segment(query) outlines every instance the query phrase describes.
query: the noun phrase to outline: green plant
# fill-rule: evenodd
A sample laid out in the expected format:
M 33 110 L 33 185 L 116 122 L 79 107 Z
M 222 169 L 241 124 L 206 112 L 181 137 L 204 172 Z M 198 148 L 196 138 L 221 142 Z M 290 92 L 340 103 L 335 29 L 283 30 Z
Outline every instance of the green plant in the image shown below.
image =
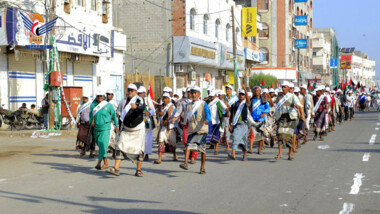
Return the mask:
M 271 86 L 271 84 L 273 84 L 273 88 L 276 88 L 277 86 L 276 84 L 278 80 L 275 76 L 271 75 L 266 75 L 262 73 L 258 73 L 260 74 L 252 74 L 254 75 L 250 78 L 249 83 L 250 88 L 252 88 L 254 86 L 261 86 L 261 84 L 264 77 L 265 84 L 265 88 L 270 88 Z

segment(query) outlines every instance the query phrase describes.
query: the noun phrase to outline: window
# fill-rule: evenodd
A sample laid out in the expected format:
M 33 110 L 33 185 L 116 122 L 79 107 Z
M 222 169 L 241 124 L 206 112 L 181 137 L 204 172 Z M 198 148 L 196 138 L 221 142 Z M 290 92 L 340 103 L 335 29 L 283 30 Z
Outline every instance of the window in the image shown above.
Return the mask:
M 299 12 L 300 14 L 300 10 L 298 6 L 297 9 L 297 15 L 300 15 Z
M 259 0 L 259 4 L 258 7 L 259 5 L 259 10 L 264 11 L 268 11 L 269 9 L 269 0 L 261 0 L 260 2 Z
M 269 37 L 269 28 L 268 24 L 264 23 L 263 22 L 262 27 L 263 29 L 259 31 L 259 38 L 262 39 L 268 39 Z
M 108 3 L 104 2 L 102 4 L 102 22 L 104 23 L 108 23 Z
M 208 15 L 204 15 L 203 22 L 203 33 L 206 34 L 207 34 L 208 30 L 207 28 L 208 26 L 208 22 L 209 18 Z
M 223 90 L 223 77 L 215 77 L 215 89 L 218 90 Z
M 96 6 L 96 0 L 91 0 L 91 10 L 92 10 L 96 11 L 97 7 L 96 9 L 97 4 Z
M 191 30 L 195 30 L 195 15 L 196 13 L 194 8 L 190 10 L 190 28 Z
M 84 0 L 77 0 L 77 5 L 79 6 L 83 6 L 83 2 L 82 1 Z
M 227 43 L 230 39 L 229 36 L 230 38 L 229 34 L 230 36 L 230 28 L 231 28 L 230 24 L 227 24 L 226 27 L 226 39 Z
M 220 19 L 217 19 L 215 22 L 215 37 L 218 38 L 219 38 L 219 33 Z
M 262 54 L 263 52 L 264 58 L 264 62 L 268 63 L 269 61 L 269 52 L 267 48 L 261 48 L 259 49 Z
M 176 76 L 176 84 L 177 88 L 186 88 L 187 86 L 186 75 L 177 73 Z

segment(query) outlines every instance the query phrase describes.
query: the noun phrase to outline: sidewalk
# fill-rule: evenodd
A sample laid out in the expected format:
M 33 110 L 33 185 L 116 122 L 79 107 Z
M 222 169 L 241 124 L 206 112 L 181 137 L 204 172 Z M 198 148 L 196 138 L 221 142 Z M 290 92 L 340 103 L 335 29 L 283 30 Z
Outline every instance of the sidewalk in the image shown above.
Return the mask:
M 0 130 L 0 137 L 11 137 L 9 138 L 18 137 L 31 137 L 34 132 L 37 131 L 41 131 L 39 130 L 22 130 L 18 131 L 14 130 L 15 131 L 5 130 Z M 54 136 L 57 137 L 61 137 L 76 136 L 78 131 L 79 130 L 74 129 L 72 130 L 65 130 L 57 131 L 57 133 L 60 133 L 60 136 Z M 49 133 L 55 133 L 53 132 L 46 132 Z M 43 133 L 42 131 L 41 133 Z

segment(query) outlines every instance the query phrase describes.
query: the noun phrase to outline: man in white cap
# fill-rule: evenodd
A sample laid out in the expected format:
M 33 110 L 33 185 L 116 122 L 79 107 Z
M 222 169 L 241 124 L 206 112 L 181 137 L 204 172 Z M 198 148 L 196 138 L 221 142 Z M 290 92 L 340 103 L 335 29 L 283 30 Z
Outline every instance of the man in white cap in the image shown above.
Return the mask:
M 90 152 L 90 156 L 93 157 L 93 153 L 95 149 L 95 142 L 93 141 L 92 132 L 90 132 L 90 126 L 89 119 L 90 111 L 90 107 L 92 103 L 90 100 L 90 96 L 85 94 L 86 95 L 83 95 L 80 103 L 77 108 L 76 113 L 77 117 L 76 118 L 76 122 L 78 127 L 78 131 L 76 145 L 76 149 L 81 151 L 80 153 L 80 157 L 84 156 L 86 153 L 86 149 L 91 151 Z
M 324 129 L 325 134 L 326 136 L 329 131 L 330 133 L 330 124 L 331 118 L 330 114 L 331 112 L 332 100 L 330 94 L 330 87 L 323 86 L 323 90 L 324 94 L 327 99 L 328 105 L 326 115 L 325 114 L 326 119 L 325 119 L 326 121 Z
M 316 88 L 316 95 L 313 99 L 315 104 L 314 109 L 315 118 L 314 119 L 315 131 L 313 140 L 316 140 L 319 135 L 321 140 L 323 141 L 323 136 L 322 132 L 325 126 L 326 120 L 326 116 L 328 109 L 329 106 L 327 98 L 323 92 L 323 88 L 324 87 L 320 86 Z
M 236 160 L 236 151 L 243 150 L 243 161 L 247 161 L 247 152 L 249 149 L 248 123 L 251 116 L 249 113 L 249 109 L 250 102 L 246 96 L 247 92 L 245 87 L 243 84 L 243 89 L 239 89 L 238 93 L 239 99 L 236 103 L 231 106 L 230 110 L 229 131 L 231 132 L 232 140 L 232 152 L 228 154 L 228 157 L 233 160 Z
M 343 90 L 339 89 L 338 88 L 336 96 L 336 100 L 339 100 L 340 105 L 339 108 L 339 113 L 337 117 L 337 119 L 341 125 L 342 121 L 343 122 L 344 111 L 345 105 L 344 107 L 345 101 L 345 97 L 342 93 L 342 91 Z
M 294 93 L 295 86 L 293 82 L 290 82 L 289 85 L 289 89 L 290 87 L 289 91 L 290 93 Z
M 178 162 L 178 158 L 176 154 L 176 133 L 174 130 L 174 121 L 172 120 L 176 112 L 176 108 L 174 104 L 170 101 L 170 96 L 168 93 L 164 93 L 163 96 L 163 102 L 162 106 L 159 107 L 157 112 L 160 119 L 160 126 L 157 137 L 159 145 L 158 150 L 158 159 L 153 163 L 157 164 L 161 164 L 162 162 L 162 153 L 165 153 L 165 151 L 169 151 L 173 153 L 173 160 Z
M 298 99 L 301 105 L 299 112 L 298 119 L 298 123 L 295 129 L 294 135 L 293 138 L 293 152 L 297 153 L 297 149 L 301 147 L 300 142 L 301 139 L 305 137 L 305 131 L 304 126 L 305 122 L 304 105 L 304 98 L 302 94 L 300 94 L 300 88 L 298 87 L 294 87 L 294 93 Z
M 292 156 L 293 138 L 294 131 L 297 125 L 297 120 L 299 113 L 301 105 L 298 98 L 294 94 L 290 93 L 290 86 L 289 88 L 290 83 L 288 81 L 284 81 L 282 84 L 283 95 L 278 97 L 278 101 L 276 105 L 276 109 L 275 116 L 278 128 L 277 132 L 277 136 L 279 152 L 275 159 L 277 160 L 282 158 L 282 147 L 285 146 L 289 148 L 288 160 L 295 160 Z
M 186 149 L 188 137 L 188 127 L 189 123 L 186 119 L 188 113 L 187 110 L 187 105 L 192 102 L 193 97 L 191 91 L 191 87 L 190 87 L 186 89 L 187 94 L 186 99 L 183 100 L 177 107 L 178 107 L 174 117 L 175 119 L 180 118 L 180 123 L 182 127 L 182 143 Z M 195 160 L 198 156 L 198 152 L 196 151 L 192 151 L 190 152 L 191 158 L 191 164 L 195 164 Z
M 110 137 L 109 146 L 109 150 L 113 152 L 113 157 L 114 159 L 114 155 L 115 149 L 114 151 L 116 140 L 116 133 L 114 131 L 115 127 L 113 122 L 111 122 Z M 106 92 L 106 98 L 107 102 L 111 104 L 114 108 L 115 112 L 117 111 L 118 104 L 114 96 L 114 92 L 110 89 L 109 88 Z
M 346 110 L 345 115 L 346 115 L 345 120 L 351 120 L 353 118 L 354 106 L 355 102 L 355 98 L 351 90 L 349 90 L 347 95 L 346 96 L 346 103 L 345 112 Z
M 112 168 L 107 170 L 107 172 L 116 176 L 120 175 L 119 171 L 120 167 L 121 160 L 123 157 L 132 160 L 133 162 L 137 162 L 137 167 L 136 171 L 135 176 L 140 177 L 144 176 L 141 170 L 142 165 L 142 161 L 144 157 L 145 147 L 145 130 L 144 115 L 144 111 L 146 107 L 145 103 L 143 99 L 137 95 L 137 86 L 134 84 L 128 84 L 128 96 L 125 100 L 125 104 L 121 113 L 120 118 L 122 123 L 121 127 L 120 138 L 116 145 L 116 151 L 115 166 Z
M 173 95 L 173 91 L 172 88 L 168 87 L 164 87 L 163 92 L 164 93 L 169 93 L 169 94 L 172 99 Z
M 223 113 L 224 111 L 228 111 L 227 107 L 224 102 L 223 102 L 217 97 L 216 92 L 215 90 L 209 92 L 208 97 L 209 95 L 209 101 L 208 105 L 210 110 L 211 116 L 211 123 L 209 123 L 209 129 L 208 134 L 206 140 L 206 142 L 211 144 L 215 144 L 215 149 L 213 154 L 218 155 L 218 148 L 220 140 L 220 129 L 224 130 L 223 129 L 223 127 L 229 124 L 224 124 L 223 121 Z
M 111 122 L 112 120 L 116 127 L 115 131 L 118 132 L 118 120 L 116 116 L 116 113 L 112 105 L 105 100 L 105 92 L 100 89 L 96 93 L 96 99 L 92 103 L 90 107 L 89 121 L 94 129 L 93 131 L 93 135 L 95 142 L 99 147 L 98 162 L 95 168 L 99 170 L 108 168 L 107 149 L 110 138 Z M 100 166 L 102 161 L 104 161 L 104 166 Z
M 200 87 L 196 86 L 191 89 L 191 93 L 193 98 L 192 102 L 187 105 L 186 110 L 187 114 L 185 118 L 184 124 L 188 124 L 188 140 L 185 155 L 185 159 L 184 163 L 180 165 L 180 168 L 188 170 L 188 164 L 189 156 L 191 151 L 198 151 L 202 154 L 201 161 L 201 165 L 200 174 L 206 174 L 205 168 L 206 154 L 206 139 L 208 132 L 208 124 L 211 123 L 211 115 L 210 110 L 207 104 L 201 98 L 201 91 Z
M 232 85 L 228 85 L 224 88 L 226 89 L 226 93 L 224 101 L 227 107 L 229 108 L 238 101 L 238 97 L 237 96 L 233 94 L 233 87 Z M 222 138 L 222 145 L 225 144 L 226 144 L 226 151 L 228 151 L 230 150 L 229 141 L 228 143 L 231 134 L 227 126 L 224 126 L 224 128 Z M 224 115 L 223 123 L 225 124 L 229 124 L 230 111 Z
M 302 94 L 304 103 L 304 109 L 303 107 L 305 118 L 305 135 L 303 144 L 305 144 L 308 142 L 308 138 L 310 127 L 311 118 L 313 118 L 315 117 L 314 112 L 314 103 L 312 95 L 308 94 L 307 91 L 307 85 L 303 84 L 302 84 L 300 88 L 300 93 Z
M 147 91 L 145 87 L 144 86 L 140 86 L 138 90 L 138 96 L 144 99 L 146 106 L 144 110 L 144 121 L 146 130 L 145 143 L 145 154 L 144 161 L 148 161 L 149 159 L 149 155 L 152 155 L 153 151 L 153 130 L 155 127 L 154 117 L 155 115 L 155 108 L 152 101 L 150 97 L 146 97 L 146 93 Z

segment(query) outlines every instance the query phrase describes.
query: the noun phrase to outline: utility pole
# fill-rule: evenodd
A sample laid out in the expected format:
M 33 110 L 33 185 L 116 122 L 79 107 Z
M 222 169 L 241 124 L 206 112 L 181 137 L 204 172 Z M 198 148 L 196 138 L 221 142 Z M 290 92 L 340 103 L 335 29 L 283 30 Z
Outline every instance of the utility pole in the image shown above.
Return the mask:
M 234 7 L 235 6 L 231 6 L 232 20 L 232 26 L 233 44 L 233 53 L 234 71 L 234 81 L 235 91 L 239 90 L 238 89 L 238 79 L 237 70 L 236 47 L 236 41 L 235 24 Z
M 55 105 L 53 100 L 54 92 L 51 87 L 48 88 L 49 98 L 49 108 L 48 112 L 49 118 L 48 129 L 50 129 L 54 127 L 55 119 Z M 46 18 L 45 23 L 48 23 L 50 20 L 50 15 L 51 17 L 50 10 L 50 0 L 48 4 L 48 0 L 45 0 L 44 5 L 45 3 L 45 10 Z M 46 49 L 46 73 L 50 71 L 52 68 L 51 69 L 50 54 L 50 49 Z M 45 42 L 45 44 L 50 45 L 51 43 L 50 39 L 51 33 L 50 31 L 46 33 Z M 47 80 L 50 84 L 50 76 L 47 76 L 48 80 Z

